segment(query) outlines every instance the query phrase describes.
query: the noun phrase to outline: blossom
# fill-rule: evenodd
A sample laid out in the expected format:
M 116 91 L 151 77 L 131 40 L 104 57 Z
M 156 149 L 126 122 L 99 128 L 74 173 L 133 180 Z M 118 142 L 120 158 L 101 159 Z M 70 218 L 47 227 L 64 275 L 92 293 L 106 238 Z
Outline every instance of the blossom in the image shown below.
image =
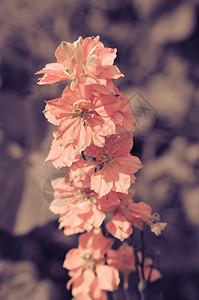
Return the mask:
M 100 290 L 96 289 L 96 286 L 93 291 L 91 290 L 89 294 L 85 294 L 83 295 L 79 294 L 76 296 L 71 299 L 73 300 L 107 300 L 107 295 L 105 291 Z M 94 288 L 94 283 L 93 286 Z
M 111 212 L 113 215 L 113 217 L 106 225 L 107 230 L 115 237 L 122 241 L 127 238 L 131 235 L 133 231 L 132 226 L 134 226 L 141 230 L 143 229 L 143 222 L 147 222 L 150 218 L 151 214 L 151 207 L 147 204 L 143 202 L 136 203 L 132 201 L 132 197 L 135 191 L 131 190 L 128 195 L 121 193 L 111 192 L 106 196 L 99 199 L 99 203 L 100 209 L 104 212 Z
M 159 278 L 161 274 L 154 267 L 153 261 L 149 258 L 142 257 L 143 253 L 135 251 L 127 243 L 123 243 L 118 250 L 111 249 L 114 240 L 103 236 L 100 228 L 108 213 L 112 216 L 106 224 L 107 231 L 122 241 L 132 234 L 134 227 L 143 230 L 144 221 L 151 227 L 151 231 L 158 236 L 165 227 L 167 223 L 161 223 L 158 214 L 151 215 L 151 207 L 143 202 L 135 203 L 132 198 L 134 191 L 130 192 L 130 185 L 136 181 L 135 173 L 143 166 L 138 157 L 130 155 L 133 144 L 133 135 L 129 132 L 117 133 L 121 131 L 133 131 L 135 123 L 131 109 L 131 102 L 117 89 L 112 80 L 124 76 L 114 64 L 117 50 L 104 47 L 99 36 L 84 38 L 80 37 L 73 43 L 63 41 L 55 52 L 57 62 L 48 64 L 35 74 L 44 74 L 39 80 L 38 84 L 54 84 L 71 82 L 64 89 L 61 97 L 47 101 L 44 113 L 48 121 L 57 127 L 48 157 L 56 168 L 69 167 L 67 176 L 63 178 L 57 178 L 51 182 L 54 189 L 54 198 L 50 205 L 50 210 L 54 213 L 59 215 L 59 229 L 64 229 L 65 235 L 80 233 L 78 248 L 72 249 L 66 254 L 63 266 L 68 270 L 71 278 L 67 284 L 68 289 L 72 287 L 73 300 L 107 300 L 106 291 L 114 291 L 120 284 L 119 271 L 123 273 L 124 288 L 128 289 L 128 275 L 133 271 L 138 271 L 141 285 Z
M 125 131 L 133 131 L 135 126 L 135 122 L 132 111 L 131 110 L 131 103 L 129 99 L 125 97 L 123 93 L 118 90 L 116 86 L 114 86 L 114 93 L 119 99 L 120 97 L 120 106 L 119 106 L 117 111 L 115 111 L 111 117 L 111 118 L 114 122 L 116 125 L 116 130 Z
M 112 266 L 105 265 L 105 255 L 112 245 L 113 240 L 104 237 L 102 234 L 100 229 L 93 229 L 91 232 L 82 234 L 79 238 L 79 244 L 78 248 L 70 250 L 66 255 L 65 260 L 63 266 L 69 270 L 69 274 L 72 278 L 67 284 L 68 290 L 72 284 L 72 293 L 75 298 L 79 295 L 87 295 L 91 294 L 94 295 L 94 299 L 100 299 L 100 291 L 112 291 L 118 287 L 120 281 L 119 277 L 119 273 L 117 269 Z
M 127 275 L 129 275 L 129 273 L 136 270 L 135 263 L 135 259 L 133 249 L 133 247 L 129 246 L 128 243 L 124 242 L 119 248 L 118 250 L 109 249 L 107 255 L 108 259 L 107 261 L 108 265 L 114 266 L 115 267 L 124 274 Z
M 73 162 L 78 161 L 80 158 L 79 151 L 75 150 L 74 147 L 73 143 L 72 141 L 65 145 L 61 144 L 59 139 L 57 139 L 58 133 L 59 132 L 54 132 L 53 134 L 54 138 L 52 142 L 50 151 L 45 161 L 52 160 L 53 165 L 58 169 L 62 167 L 68 166 L 69 167 L 71 166 Z
M 93 158 L 93 161 L 86 161 L 82 163 L 74 163 L 71 167 L 69 171 L 69 175 L 70 179 L 75 185 L 80 186 L 86 187 L 87 185 L 98 194 L 99 198 L 107 194 L 112 190 L 118 192 L 127 193 L 131 183 L 135 182 L 135 178 L 134 173 L 143 166 L 140 161 L 137 157 L 131 155 L 129 152 L 131 150 L 133 143 L 132 138 L 132 134 L 126 132 L 119 134 L 115 134 L 105 138 L 105 143 L 104 147 L 96 147 L 95 145 L 91 145 L 85 150 L 85 154 Z M 85 184 L 85 176 L 81 173 L 85 174 L 89 168 L 90 180 L 89 182 L 88 176 Z
M 143 222 L 147 222 L 151 214 L 152 209 L 151 209 L 150 205 L 149 205 L 144 202 L 140 202 L 136 203 L 132 201 L 131 194 L 127 195 L 122 195 L 120 192 L 119 196 L 120 200 L 121 201 L 119 207 L 116 209 L 119 211 L 124 215 L 126 219 L 130 222 L 136 227 L 141 230 L 143 230 Z
M 66 87 L 61 98 L 54 99 L 47 102 L 44 113 L 49 122 L 55 125 L 59 126 L 58 132 L 54 134 L 56 141 L 53 141 L 49 156 L 46 158 L 52 160 L 55 167 L 71 166 L 72 162 L 76 160 L 75 157 L 88 147 L 92 143 L 101 148 L 105 142 L 105 136 L 116 133 L 116 127 L 117 123 L 121 125 L 125 122 L 122 116 L 123 112 L 119 110 L 125 100 L 123 96 L 118 94 L 110 95 L 104 95 L 94 91 L 90 87 L 84 86 L 80 86 L 76 91 L 71 91 L 69 87 Z M 133 129 L 133 120 L 129 122 L 131 127 L 128 126 L 126 129 Z M 115 113 L 119 115 L 117 121 Z
M 115 237 L 121 240 L 122 241 L 127 238 L 133 233 L 132 224 L 120 213 L 116 213 L 112 219 L 112 220 L 107 223 L 106 226 L 107 230 Z
M 60 221 L 59 229 L 64 228 L 64 234 L 69 235 L 86 231 L 90 231 L 91 229 L 100 227 L 106 215 L 98 209 L 97 204 L 98 199 L 97 194 L 89 189 L 81 189 L 74 186 L 70 184 L 67 177 L 65 178 L 57 178 L 52 181 L 52 185 L 54 189 L 54 199 L 51 203 L 49 208 L 53 213 L 60 214 L 59 223 Z
M 90 37 L 85 38 L 79 37 L 78 40 L 73 43 L 63 41 L 60 45 L 55 51 L 55 55 L 57 59 L 57 62 L 48 64 L 41 70 L 35 74 L 44 74 L 42 78 L 41 77 L 38 83 L 41 85 L 44 84 L 56 84 L 60 82 L 71 81 L 71 89 L 75 90 L 78 83 L 86 85 L 91 85 L 106 86 L 110 85 L 110 79 L 117 79 L 122 76 L 123 76 L 117 67 L 113 65 L 114 60 L 116 56 L 116 49 L 106 48 L 100 40 L 99 35 L 94 38 Z
M 123 273 L 124 277 L 124 286 L 126 290 L 128 287 L 128 276 L 132 271 L 136 271 L 135 263 L 135 259 L 134 254 L 133 247 L 129 246 L 125 241 L 119 248 L 118 250 L 114 250 L 112 249 L 108 250 L 107 255 L 108 259 L 107 260 L 108 265 L 114 266 L 117 269 Z

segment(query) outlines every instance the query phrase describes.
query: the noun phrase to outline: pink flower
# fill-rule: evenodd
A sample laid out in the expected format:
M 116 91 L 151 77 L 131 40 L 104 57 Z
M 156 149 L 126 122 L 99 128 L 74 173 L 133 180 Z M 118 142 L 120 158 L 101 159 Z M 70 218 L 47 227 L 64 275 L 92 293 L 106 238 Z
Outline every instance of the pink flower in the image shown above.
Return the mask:
M 136 271 L 135 263 L 135 259 L 134 254 L 133 247 L 129 246 L 125 241 L 119 248 L 118 250 L 111 250 L 113 249 L 108 250 L 107 256 L 108 258 L 107 263 L 112 266 L 119 270 L 119 271 L 123 273 L 124 277 L 124 288 L 127 289 L 128 287 L 128 276 L 132 271 Z
M 71 91 L 67 86 L 64 91 L 62 97 L 47 102 L 45 111 L 44 112 L 48 121 L 55 125 L 59 126 L 58 132 L 55 135 L 55 142 L 53 142 L 49 155 L 46 159 L 52 159 L 53 163 L 56 167 L 71 166 L 72 162 L 76 160 L 76 157 L 92 143 L 101 148 L 105 142 L 105 136 L 116 133 L 116 125 L 111 118 L 115 113 L 119 114 L 120 113 L 119 109 L 124 101 L 122 95 L 104 95 L 94 91 L 90 88 L 86 86 L 77 86 L 80 88 L 75 91 Z M 124 118 L 120 117 L 118 123 L 122 123 Z
M 95 284 L 94 282 L 93 287 L 94 287 L 93 291 L 91 290 L 89 294 L 85 294 L 83 295 L 79 294 L 73 298 L 71 299 L 74 300 L 107 300 L 107 295 L 105 291 L 100 290 L 96 289 Z
M 82 163 L 74 163 L 70 169 L 69 174 L 70 180 L 74 182 L 75 185 L 83 187 L 89 186 L 93 190 L 101 197 L 107 194 L 112 190 L 118 192 L 127 193 L 130 186 L 131 182 L 135 182 L 134 173 L 143 166 L 138 158 L 130 155 L 129 151 L 131 150 L 133 143 L 132 138 L 132 134 L 128 133 L 122 133 L 117 135 L 112 135 L 109 137 L 105 137 L 105 146 L 100 148 L 93 145 L 91 145 L 86 149 L 85 154 L 95 159 L 92 162 L 86 161 Z M 87 175 L 86 182 L 84 174 L 87 173 L 89 168 L 90 182 Z
M 112 220 L 107 223 L 106 226 L 107 230 L 115 237 L 121 240 L 122 241 L 127 238 L 133 233 L 132 224 L 129 222 L 127 220 L 121 213 L 116 213 L 112 219 Z
M 111 266 L 105 265 L 105 255 L 112 245 L 113 241 L 104 237 L 99 229 L 95 229 L 88 233 L 82 234 L 79 238 L 79 244 L 78 248 L 70 250 L 66 255 L 65 260 L 63 266 L 69 270 L 69 275 L 73 278 L 68 282 L 67 287 L 68 289 L 72 284 L 72 292 L 73 296 L 86 295 L 90 294 L 94 295 L 94 299 L 104 299 L 100 296 L 101 291 L 112 291 L 118 287 L 120 281 L 119 276 L 118 270 Z
M 109 249 L 107 255 L 108 259 L 107 261 L 108 265 L 114 266 L 116 268 L 124 274 L 128 276 L 131 272 L 136 270 L 135 263 L 135 259 L 133 249 L 131 246 L 129 246 L 125 241 L 119 248 L 118 250 Z
M 132 197 L 135 191 L 131 192 L 128 195 L 121 193 L 112 192 L 98 200 L 101 211 L 106 212 L 111 212 L 113 215 L 113 217 L 106 225 L 107 230 L 115 237 L 122 241 L 127 238 L 131 235 L 133 231 L 132 226 L 134 226 L 142 230 L 143 228 L 143 222 L 147 222 L 151 215 L 151 207 L 147 204 L 143 202 L 135 203 L 133 202 Z
M 72 185 L 68 182 L 68 177 L 64 178 L 56 178 L 52 183 L 54 190 L 54 200 L 52 201 L 49 209 L 53 212 L 60 215 L 59 223 L 60 222 L 59 229 L 64 228 L 64 234 L 69 235 L 91 230 L 94 228 L 99 228 L 101 225 L 106 215 L 98 209 L 97 204 L 98 199 L 97 194 L 89 189 L 81 189 L 76 187 Z
M 151 215 L 151 212 L 152 210 L 150 206 L 144 202 L 140 202 L 136 203 L 132 201 L 131 195 L 125 195 L 119 194 L 119 197 L 121 201 L 119 206 L 117 209 L 124 215 L 126 219 L 130 222 L 136 227 L 141 230 L 143 230 L 143 222 L 147 222 Z
M 113 65 L 114 60 L 116 56 L 116 49 L 113 49 L 104 47 L 103 43 L 99 41 L 100 37 L 98 35 L 94 38 L 89 37 L 84 39 L 81 37 L 75 42 L 73 44 L 63 41 L 54 53 L 57 59 L 57 63 L 47 64 L 43 69 L 35 74 L 44 74 L 44 76 L 39 80 L 38 84 L 56 84 L 60 82 L 71 81 L 71 89 L 75 90 L 78 82 L 85 85 L 93 85 L 106 86 L 110 85 L 110 80 L 119 78 L 119 77 L 123 76 L 117 67 Z
M 111 117 L 111 118 L 114 122 L 116 125 L 116 130 L 125 131 L 133 131 L 134 129 L 135 123 L 133 115 L 131 109 L 131 105 L 130 100 L 123 95 L 123 93 L 118 90 L 116 86 L 114 86 L 114 92 L 117 97 L 120 97 L 120 106 L 119 106 L 117 111 L 115 111 Z
M 51 148 L 49 153 L 45 161 L 52 160 L 53 165 L 58 169 L 67 166 L 71 166 L 73 162 L 78 161 L 80 158 L 79 151 L 75 150 L 72 141 L 67 144 L 64 145 L 60 144 L 60 140 L 58 138 L 57 140 L 58 132 L 55 132 L 53 133 L 54 139 L 52 142 Z

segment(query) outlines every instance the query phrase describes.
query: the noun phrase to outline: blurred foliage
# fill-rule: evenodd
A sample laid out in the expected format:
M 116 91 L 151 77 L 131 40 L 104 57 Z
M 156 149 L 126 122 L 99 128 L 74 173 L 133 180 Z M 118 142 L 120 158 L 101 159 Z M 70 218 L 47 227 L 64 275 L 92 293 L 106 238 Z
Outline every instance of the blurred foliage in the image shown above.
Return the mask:
M 51 222 L 44 226 L 36 228 L 27 234 L 16 237 L 11 234 L 1 230 L 0 233 L 0 240 L 4 242 L 0 244 L 0 254 L 2 259 L 0 261 L 0 281 L 1 285 L 0 292 L 0 300 L 12 300 L 16 299 L 27 300 L 27 299 L 34 300 L 42 299 L 44 300 L 55 299 L 60 300 L 65 299 L 69 299 L 71 293 L 65 289 L 65 284 L 69 277 L 67 274 L 66 270 L 63 269 L 62 264 L 65 254 L 69 248 L 69 240 L 62 238 L 62 233 L 58 231 L 56 222 Z
M 126 76 L 116 82 L 117 86 L 131 99 L 133 111 L 139 123 L 136 129 L 133 153 L 141 157 L 145 167 L 138 175 L 136 200 L 141 200 L 150 203 L 154 211 L 159 212 L 162 220 L 168 222 L 166 230 L 160 237 L 150 236 L 148 242 L 150 255 L 158 248 L 161 252 L 159 263 L 164 278 L 152 285 L 149 299 L 164 299 L 195 300 L 199 299 L 199 291 L 197 283 L 199 276 L 199 152 L 199 91 L 198 87 L 199 73 L 199 9 L 197 0 L 160 1 L 156 0 L 62 0 L 58 1 L 50 0 L 1 0 L 0 21 L 0 153 L 0 186 L 1 196 L 0 205 L 1 247 L 2 257 L 7 257 L 6 261 L 2 260 L 1 269 L 12 269 L 12 264 L 9 260 L 33 260 L 22 252 L 20 257 L 13 258 L 16 240 L 24 237 L 16 237 L 5 231 L 12 231 L 18 234 L 25 234 L 32 246 L 25 245 L 23 249 L 35 249 L 39 259 L 34 261 L 40 275 L 46 270 L 45 277 L 51 277 L 50 272 L 46 265 L 52 267 L 53 263 L 49 261 L 40 269 L 42 258 L 45 262 L 48 256 L 45 251 L 45 241 L 51 240 L 50 231 L 45 224 L 54 217 L 48 212 L 48 204 L 42 198 L 42 187 L 47 178 L 56 171 L 48 164 L 42 165 L 49 149 L 53 129 L 48 126 L 42 114 L 45 99 L 51 99 L 60 95 L 61 91 L 60 87 L 38 87 L 33 74 L 49 62 L 55 61 L 54 51 L 62 40 L 73 42 L 81 35 L 85 37 L 99 34 L 103 43 L 108 47 L 118 48 L 116 63 Z M 55 241 L 52 256 L 61 266 L 65 250 L 58 258 L 59 244 Z M 21 268 L 27 268 L 34 283 L 39 280 L 31 263 L 27 262 Z M 38 231 L 38 241 L 36 245 L 30 230 L 37 225 L 42 226 Z M 61 274 L 63 287 L 67 275 Z M 45 240 L 41 233 L 47 229 Z M 5 300 L 18 298 L 11 298 L 3 296 Z M 13 268 L 17 270 L 19 262 Z M 52 276 L 51 283 L 56 280 Z M 5 235 L 9 235 L 9 242 Z M 155 292 L 160 291 L 160 295 Z

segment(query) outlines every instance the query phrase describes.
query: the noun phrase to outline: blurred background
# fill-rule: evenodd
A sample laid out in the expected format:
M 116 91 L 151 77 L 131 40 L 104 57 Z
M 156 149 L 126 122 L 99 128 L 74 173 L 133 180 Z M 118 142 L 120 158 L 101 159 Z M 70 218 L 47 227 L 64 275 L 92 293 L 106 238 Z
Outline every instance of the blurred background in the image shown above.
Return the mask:
M 0 21 L 0 195 L 0 300 L 55 300 L 70 299 L 70 292 L 64 288 L 69 276 L 62 266 L 66 251 L 77 244 L 76 238 L 66 237 L 57 229 L 57 217 L 48 211 L 49 179 L 57 174 L 50 162 L 44 164 L 52 139 L 53 127 L 48 124 L 43 115 L 44 101 L 60 96 L 63 87 L 40 86 L 36 84 L 37 79 L 34 73 L 39 70 L 47 63 L 55 61 L 54 52 L 62 40 L 73 42 L 81 35 L 83 37 L 100 35 L 101 39 L 105 46 L 118 49 L 117 64 L 125 77 L 115 82 L 124 94 L 131 99 L 132 109 L 137 123 L 132 153 L 140 157 L 144 165 L 137 177 L 135 200 L 148 202 L 155 212 L 159 213 L 162 221 L 169 223 L 162 235 L 157 237 L 150 233 L 147 239 L 147 251 L 149 256 L 159 249 L 158 267 L 164 277 L 152 284 L 149 293 L 149 299 L 199 300 L 199 294 L 199 123 L 199 0 L 168 0 L 164 1 L 154 0 L 42 0 L 1 0 Z

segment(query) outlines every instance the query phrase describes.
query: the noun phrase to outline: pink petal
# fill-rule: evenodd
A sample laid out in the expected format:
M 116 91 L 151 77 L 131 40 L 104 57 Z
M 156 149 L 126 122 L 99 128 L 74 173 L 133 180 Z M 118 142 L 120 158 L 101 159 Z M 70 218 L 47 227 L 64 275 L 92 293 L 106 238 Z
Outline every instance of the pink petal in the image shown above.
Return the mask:
M 131 235 L 133 231 L 132 228 L 131 223 L 127 221 L 125 217 L 120 213 L 116 213 L 116 214 L 111 221 L 109 221 L 106 225 L 107 230 L 115 237 L 121 240 L 122 241 L 127 238 Z
M 117 289 L 118 286 L 120 282 L 119 274 L 118 270 L 117 270 L 113 267 L 105 265 L 96 265 L 96 270 L 98 281 L 98 287 L 101 289 L 109 291 L 113 291 L 113 290 Z

